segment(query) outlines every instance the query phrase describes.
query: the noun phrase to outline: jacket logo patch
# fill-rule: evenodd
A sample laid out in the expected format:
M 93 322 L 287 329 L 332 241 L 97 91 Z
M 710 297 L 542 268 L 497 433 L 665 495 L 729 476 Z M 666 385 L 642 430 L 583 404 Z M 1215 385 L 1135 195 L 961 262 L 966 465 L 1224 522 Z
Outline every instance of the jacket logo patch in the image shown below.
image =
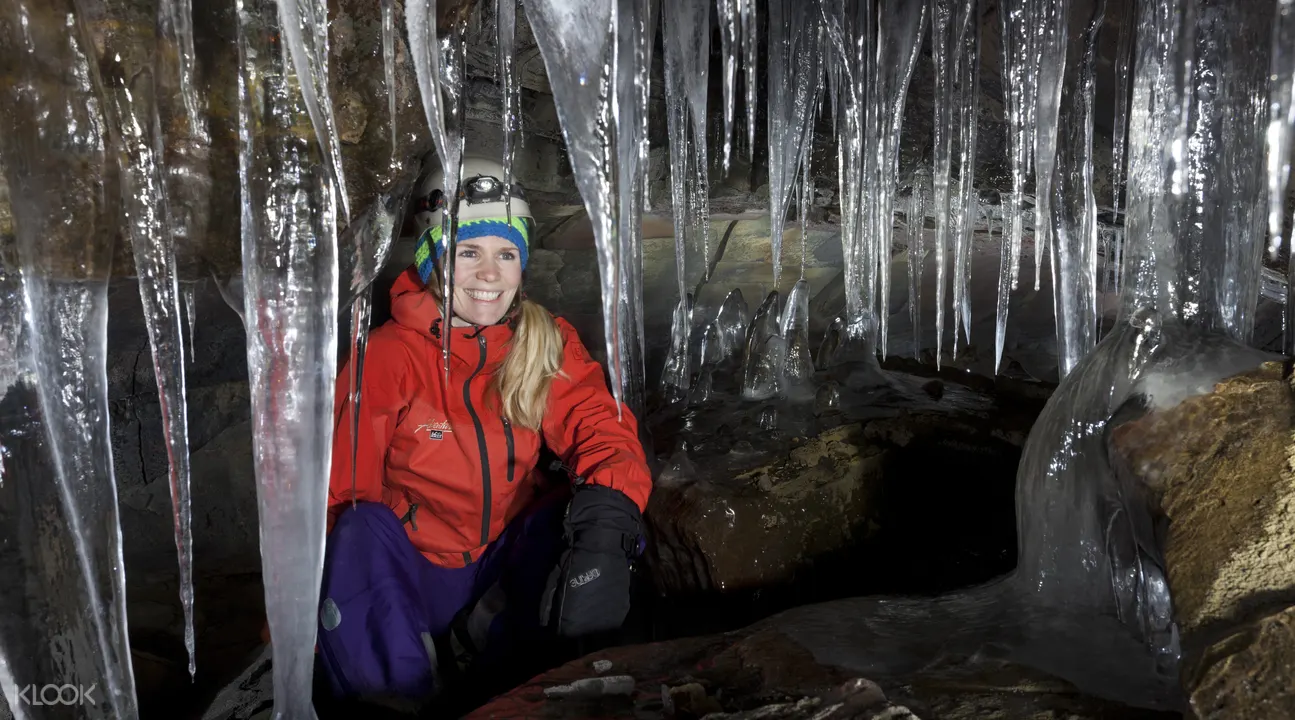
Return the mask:
M 452 426 L 446 421 L 429 421 L 419 425 L 416 429 L 416 432 L 426 432 L 430 440 L 442 440 L 445 433 L 452 433 Z

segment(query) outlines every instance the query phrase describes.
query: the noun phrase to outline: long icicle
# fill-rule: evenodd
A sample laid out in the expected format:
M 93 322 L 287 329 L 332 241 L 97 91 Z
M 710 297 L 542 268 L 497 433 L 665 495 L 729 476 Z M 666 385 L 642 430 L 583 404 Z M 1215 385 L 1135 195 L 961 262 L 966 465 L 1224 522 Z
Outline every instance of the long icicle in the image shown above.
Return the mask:
M 759 39 L 756 0 L 738 0 L 742 37 L 742 49 L 745 56 L 744 71 L 748 142 L 748 159 L 753 161 L 754 155 L 757 118 L 757 77 L 759 65 Z
M 905 0 L 882 0 L 878 20 L 879 38 L 877 60 L 880 99 L 885 113 L 874 126 L 878 133 L 879 160 L 877 182 L 878 203 L 874 222 L 878 234 L 875 239 L 878 279 L 879 352 L 883 358 L 887 355 L 891 254 L 894 218 L 893 201 L 899 166 L 899 145 L 908 87 L 916 65 L 927 23 L 926 5 Z
M 395 30 L 395 0 L 381 0 L 380 6 L 382 31 L 382 46 L 384 69 L 384 81 L 387 98 L 389 126 L 391 145 L 391 167 L 395 169 L 399 161 L 397 115 L 397 86 L 395 69 L 396 61 Z
M 611 170 L 615 163 L 616 45 L 619 14 L 614 0 L 525 0 L 525 7 L 553 87 L 555 102 L 578 185 L 593 226 L 599 262 L 607 366 L 619 412 L 623 406 L 621 378 L 625 364 L 619 354 L 619 301 L 621 289 L 617 209 Z
M 958 79 L 959 165 L 959 205 L 956 212 L 954 234 L 953 324 L 952 355 L 957 358 L 959 329 L 961 329 L 963 342 L 970 344 L 970 252 L 978 207 L 977 194 L 974 187 L 979 114 L 980 30 L 977 3 L 973 0 L 966 7 L 968 20 L 963 39 L 963 46 L 955 67 Z
M 337 355 L 338 263 L 336 186 L 328 170 L 323 137 L 330 132 L 326 124 L 314 125 L 303 91 L 324 72 L 313 68 L 299 76 L 273 44 L 282 31 L 271 0 L 237 0 L 239 63 L 239 167 L 242 201 L 242 266 L 255 466 L 267 619 L 273 640 L 274 717 L 313 720 L 312 687 L 319 593 L 322 572 L 328 480 L 334 437 L 333 413 Z
M 1295 0 L 1277 0 L 1272 33 L 1272 53 L 1269 94 L 1270 118 L 1267 136 L 1268 208 L 1268 258 L 1275 262 L 1278 258 L 1283 241 L 1283 225 L 1290 168 L 1292 130 L 1295 126 Z
M 1003 230 L 1000 251 L 1000 270 L 998 288 L 994 370 L 999 371 L 1005 346 L 1010 294 L 1018 285 L 1023 232 L 1023 211 L 1025 186 L 1033 149 L 1033 135 L 1030 131 L 1029 118 L 1034 101 L 1031 86 L 1029 28 L 1026 10 L 1028 0 L 1000 0 L 998 9 L 1001 23 L 1002 79 L 1008 123 L 1012 185 L 1002 226 Z
M 732 142 L 736 100 L 736 81 L 738 57 L 741 48 L 739 31 L 740 15 L 738 6 L 743 0 L 716 0 L 721 34 L 722 58 L 723 65 L 722 72 L 724 133 L 722 147 L 722 169 L 725 174 L 729 173 L 732 150 Z
M 1054 223 L 1054 213 L 1051 188 L 1056 164 L 1058 115 L 1067 57 L 1068 25 L 1070 0 L 1036 0 L 1034 4 L 1032 38 L 1035 55 L 1038 59 L 1036 72 L 1035 127 L 1036 208 L 1035 219 L 1035 290 L 1039 291 L 1044 262 L 1048 259 L 1048 246 Z
M 520 88 L 515 76 L 515 60 L 514 53 L 516 6 L 517 0 L 497 0 L 496 10 L 498 69 L 501 98 L 501 123 L 503 139 L 503 152 L 502 165 L 504 173 L 503 181 L 507 195 L 506 210 L 508 223 L 512 222 L 512 209 L 511 200 L 514 180 L 515 136 L 517 129 L 517 119 L 520 114 Z

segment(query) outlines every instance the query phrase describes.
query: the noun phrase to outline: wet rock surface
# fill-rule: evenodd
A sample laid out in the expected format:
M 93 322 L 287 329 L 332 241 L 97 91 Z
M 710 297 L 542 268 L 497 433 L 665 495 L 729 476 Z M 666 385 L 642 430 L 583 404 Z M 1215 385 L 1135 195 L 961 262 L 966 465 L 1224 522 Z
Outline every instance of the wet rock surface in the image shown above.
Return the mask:
M 1111 430 L 1110 443 L 1117 468 L 1140 483 L 1163 520 L 1159 532 L 1183 644 L 1182 679 L 1196 713 L 1203 718 L 1295 718 L 1295 711 L 1295 571 L 1295 399 L 1288 367 L 1272 363 L 1217 383 L 1212 392 L 1187 399 L 1171 409 L 1152 410 Z
M 908 676 L 866 678 L 847 666 L 822 659 L 814 646 L 795 639 L 783 626 L 783 615 L 738 632 L 607 650 L 574 661 L 537 677 L 469 714 L 468 718 L 822 718 L 960 720 L 994 718 L 1135 720 L 1176 717 L 1168 714 L 1126 708 L 1080 694 L 1064 683 L 1015 665 L 984 658 L 946 657 Z M 833 614 L 849 609 L 845 605 L 827 604 L 797 609 L 794 622 L 805 622 L 807 613 Z

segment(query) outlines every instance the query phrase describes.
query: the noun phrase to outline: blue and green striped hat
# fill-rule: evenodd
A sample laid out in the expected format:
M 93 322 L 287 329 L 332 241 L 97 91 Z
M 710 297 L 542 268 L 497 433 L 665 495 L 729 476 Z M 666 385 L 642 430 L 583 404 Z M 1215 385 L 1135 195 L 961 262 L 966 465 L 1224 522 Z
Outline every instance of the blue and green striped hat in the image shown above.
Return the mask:
M 511 223 L 504 217 L 474 219 L 462 221 L 458 225 L 456 242 L 474 238 L 496 236 L 511 240 L 518 248 L 523 271 L 528 261 L 529 223 L 526 218 L 514 216 Z M 434 225 L 423 232 L 417 240 L 415 251 L 415 266 L 424 285 L 428 283 L 435 269 L 434 263 L 439 260 L 445 251 L 446 241 L 439 225 Z

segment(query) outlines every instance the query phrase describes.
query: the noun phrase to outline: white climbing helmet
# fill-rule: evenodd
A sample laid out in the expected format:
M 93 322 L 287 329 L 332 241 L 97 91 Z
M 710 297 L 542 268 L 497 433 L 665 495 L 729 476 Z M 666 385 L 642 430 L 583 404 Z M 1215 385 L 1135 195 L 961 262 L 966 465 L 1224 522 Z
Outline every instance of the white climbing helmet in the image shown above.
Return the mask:
M 504 170 L 498 161 L 486 157 L 464 155 L 462 166 L 458 218 L 458 222 L 495 217 L 507 217 L 509 213 L 509 203 L 504 182 Z M 445 205 L 443 191 L 444 170 L 442 166 L 425 179 L 415 199 L 415 219 L 418 236 L 428 228 L 440 226 Z M 514 179 L 511 196 L 511 216 L 533 219 L 522 185 Z

